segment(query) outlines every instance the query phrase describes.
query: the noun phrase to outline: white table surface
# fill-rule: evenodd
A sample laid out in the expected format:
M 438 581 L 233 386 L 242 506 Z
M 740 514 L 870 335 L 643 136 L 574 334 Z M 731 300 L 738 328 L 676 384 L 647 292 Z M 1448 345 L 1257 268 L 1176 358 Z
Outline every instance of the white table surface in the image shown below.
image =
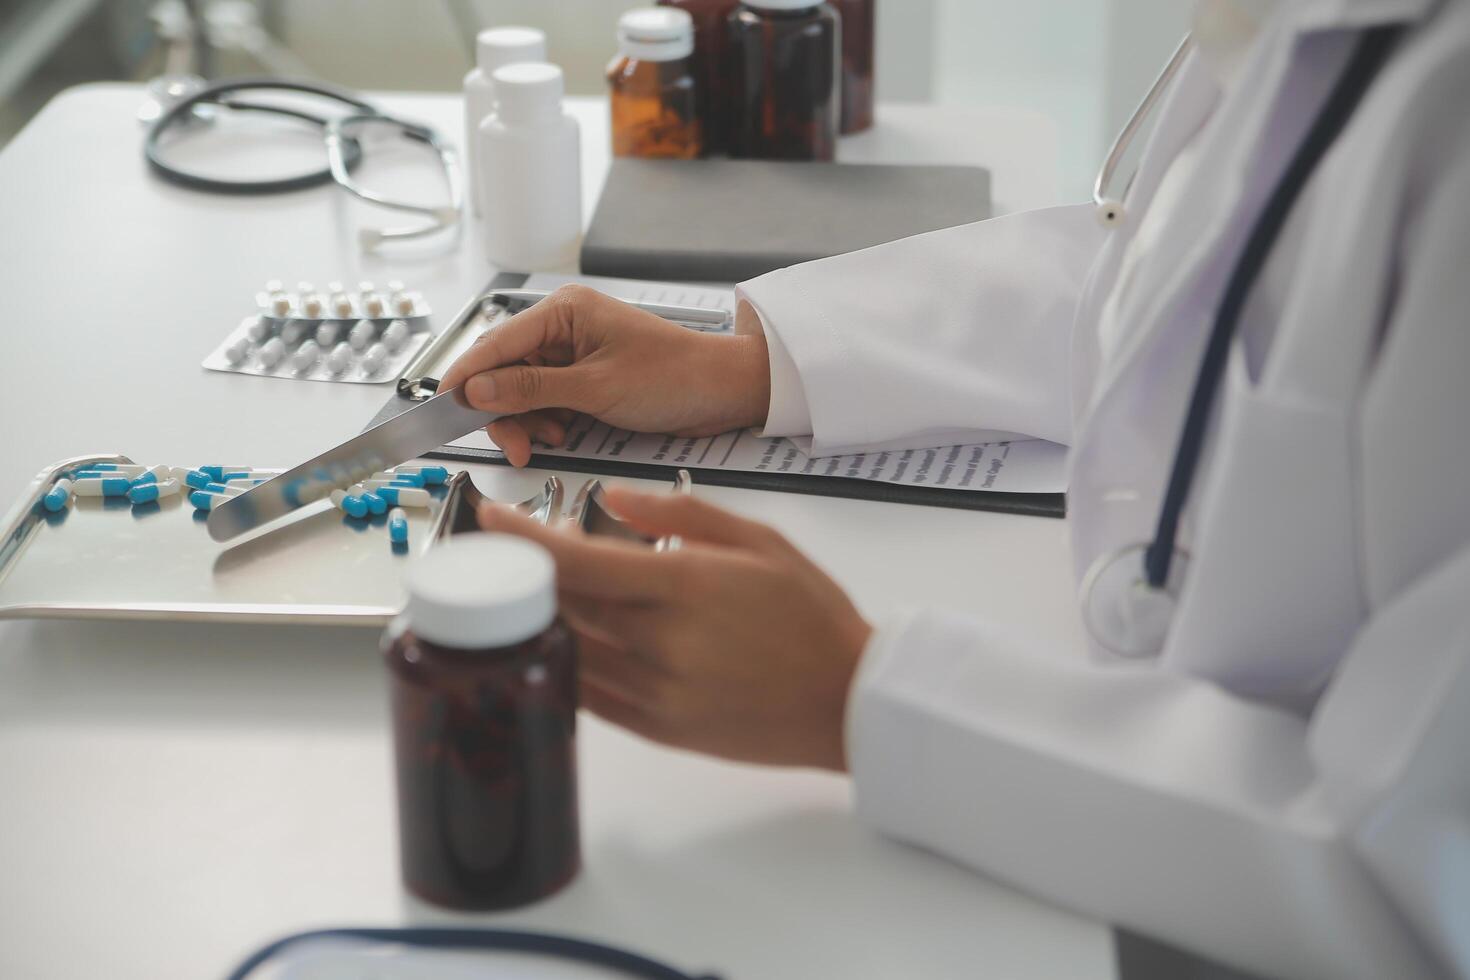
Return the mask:
M 347 629 L 9 621 L 0 632 L 0 977 L 216 977 L 256 945 L 285 932 L 336 924 L 389 924 L 451 919 L 408 900 L 398 885 L 385 686 L 373 632 Z M 288 466 L 357 431 L 388 397 L 387 387 L 290 382 L 206 372 L 198 365 L 267 279 L 404 279 L 428 295 L 440 325 L 492 274 L 475 245 L 367 258 L 354 245 L 355 209 L 333 188 L 251 200 L 195 194 L 152 179 L 141 159 L 136 87 L 105 85 L 72 90 L 54 101 L 0 156 L 0 509 L 46 464 L 78 453 L 119 451 L 150 462 L 242 461 Z M 928 854 L 881 838 L 852 819 L 848 781 L 831 775 L 726 764 L 650 745 L 584 715 L 581 754 L 585 872 L 552 900 L 508 916 L 453 917 L 455 921 L 526 925 L 615 941 L 693 969 L 717 969 L 729 978 L 892 977 L 1102 978 L 1114 975 L 1109 931 Z M 960 606 L 1071 642 L 1074 617 L 1047 584 L 1068 573 L 1062 521 L 705 487 L 700 495 L 778 526 L 833 573 L 870 615 L 915 601 Z M 1046 122 L 1020 112 L 883 106 L 878 129 L 843 146 L 846 159 L 976 161 L 993 167 L 997 201 L 1006 210 L 1054 202 L 1055 140 Z M 573 100 L 583 127 L 588 210 L 607 166 L 605 107 L 596 100 Z M 382 102 L 458 136 L 459 102 L 446 96 L 400 96 Z M 473 466 L 475 480 L 492 498 L 521 499 L 545 474 Z

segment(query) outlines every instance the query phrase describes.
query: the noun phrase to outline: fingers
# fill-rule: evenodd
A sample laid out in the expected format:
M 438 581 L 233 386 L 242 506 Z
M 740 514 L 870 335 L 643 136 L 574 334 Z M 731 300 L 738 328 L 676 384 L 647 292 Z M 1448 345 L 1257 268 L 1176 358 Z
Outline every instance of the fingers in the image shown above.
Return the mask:
M 593 395 L 590 372 L 582 366 L 549 367 L 517 363 L 473 374 L 464 381 L 465 400 L 476 409 L 507 414 L 518 414 L 546 408 L 564 408 L 580 411 L 589 409 Z
M 533 450 L 533 443 L 554 447 L 565 445 L 568 428 L 566 415 L 550 409 L 497 420 L 489 425 L 486 430 L 491 439 L 513 466 L 524 467 L 529 463 Z
M 574 531 L 547 527 L 508 507 L 487 503 L 478 512 L 479 523 L 483 530 L 520 535 L 548 548 L 556 562 L 558 587 L 564 592 L 597 598 L 615 599 L 630 602 L 663 602 L 676 594 L 685 567 L 678 554 L 658 554 L 640 544 L 583 535 Z
M 551 345 L 562 325 L 565 311 L 561 305 L 543 302 L 535 305 L 487 331 L 448 370 L 441 381 L 441 388 L 445 390 L 462 385 L 473 375 L 521 361 Z
M 668 742 L 666 727 L 653 714 L 633 701 L 627 699 L 595 682 L 586 681 L 581 685 L 579 693 L 582 706 L 607 721 L 650 740 L 664 743 Z
M 783 538 L 767 525 L 745 519 L 692 496 L 666 493 L 643 493 L 620 487 L 607 487 L 607 503 L 618 515 L 644 533 L 657 537 L 676 535 L 690 540 L 720 545 L 765 550 L 786 546 Z

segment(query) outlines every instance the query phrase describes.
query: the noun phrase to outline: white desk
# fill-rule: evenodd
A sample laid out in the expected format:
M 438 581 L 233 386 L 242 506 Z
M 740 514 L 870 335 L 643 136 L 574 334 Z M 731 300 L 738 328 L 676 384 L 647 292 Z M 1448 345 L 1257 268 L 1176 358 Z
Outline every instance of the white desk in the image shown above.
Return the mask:
M 219 975 L 249 949 L 281 933 L 331 924 L 388 924 L 442 917 L 405 899 L 398 885 L 384 683 L 370 631 L 21 622 L 0 624 L 0 976 L 145 978 Z M 123 451 L 141 460 L 186 463 L 216 458 L 289 465 L 356 431 L 387 398 L 386 387 L 287 382 L 205 372 L 198 363 L 266 279 L 405 279 L 425 290 L 441 324 L 491 274 L 472 240 L 456 252 L 393 260 L 361 256 L 353 241 L 351 207 L 335 188 L 261 199 L 213 197 L 176 189 L 150 178 L 141 156 L 135 87 L 77 89 L 56 100 L 0 157 L 0 503 L 7 506 L 42 465 L 81 452 Z M 934 857 L 879 838 L 851 820 L 847 781 L 828 775 L 730 765 L 658 748 L 586 717 L 581 746 L 586 872 L 562 895 L 515 915 L 475 918 L 603 938 L 732 978 L 1111 977 L 1109 932 Z M 1037 598 L 1064 594 L 1038 585 L 1068 573 L 1062 522 L 706 487 L 701 495 L 779 526 L 831 570 L 870 614 L 912 601 L 961 605 L 1067 639 L 1074 616 Z M 971 159 L 992 165 L 1002 207 L 1044 205 L 1054 195 L 1054 143 L 1046 124 L 1025 115 L 891 107 L 878 130 L 844 147 L 851 159 Z M 607 164 L 605 109 L 590 99 L 573 106 L 583 121 L 589 209 Z M 421 95 L 383 101 L 457 134 L 458 101 Z M 517 500 L 544 476 L 477 466 L 474 478 L 491 497 Z M 1002 556 L 975 566 L 965 555 Z

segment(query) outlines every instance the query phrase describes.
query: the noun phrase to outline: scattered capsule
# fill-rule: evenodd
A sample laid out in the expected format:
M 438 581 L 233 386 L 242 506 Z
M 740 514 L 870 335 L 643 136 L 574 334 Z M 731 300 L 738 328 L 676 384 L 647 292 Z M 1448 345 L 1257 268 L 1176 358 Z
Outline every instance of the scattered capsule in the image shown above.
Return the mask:
M 406 513 L 400 507 L 394 507 L 388 517 L 388 529 L 391 542 L 398 544 L 407 542 L 409 527 Z
M 419 507 L 426 508 L 432 505 L 433 497 L 427 490 L 404 486 L 386 486 L 373 490 L 377 495 L 382 498 L 391 506 Z
M 306 372 L 316 365 L 322 350 L 315 340 L 307 339 L 300 346 L 292 356 L 292 364 L 298 372 Z
M 348 342 L 353 350 L 362 350 L 372 343 L 376 336 L 376 330 L 374 324 L 368 319 L 358 320 L 348 333 Z
M 71 497 L 73 484 L 71 480 L 62 477 L 52 485 L 43 498 L 43 504 L 46 510 L 53 513 L 58 512 L 65 508 L 69 502 Z
M 197 510 L 208 511 L 222 503 L 233 498 L 243 492 L 242 490 L 231 490 L 221 487 L 217 489 L 210 489 L 194 490 L 189 496 L 190 501 Z
M 402 348 L 408 339 L 410 332 L 407 324 L 400 320 L 393 320 L 385 329 L 382 336 L 382 341 L 390 351 L 397 352 Z
M 254 473 L 250 467 L 242 465 L 208 464 L 197 467 L 197 472 L 201 472 L 207 475 L 217 482 L 222 482 L 228 478 L 225 474 L 249 474 Z
M 382 368 L 387 359 L 389 349 L 382 343 L 375 343 L 367 349 L 362 358 L 361 365 L 365 373 L 374 374 Z
M 242 336 L 226 346 L 223 351 L 224 358 L 232 365 L 236 365 L 245 360 L 251 349 L 252 344 L 248 337 Z
M 259 357 L 262 365 L 268 369 L 273 368 L 286 356 L 286 345 L 280 336 L 271 338 L 259 348 Z
M 134 504 L 142 504 L 155 501 L 176 494 L 180 492 L 180 485 L 177 480 L 170 479 L 165 481 L 134 485 L 127 493 L 129 500 Z
M 100 477 L 78 478 L 73 484 L 73 490 L 77 496 L 96 497 L 117 497 L 125 495 L 131 486 L 131 478 L 118 476 L 116 477 Z
M 183 481 L 188 488 L 195 489 L 202 489 L 210 483 L 214 482 L 214 478 L 210 474 L 200 470 L 190 470 L 185 475 Z
M 326 366 L 334 374 L 342 374 L 351 363 L 353 350 L 349 342 L 344 341 L 337 344 L 326 357 Z
M 369 511 L 369 505 L 360 495 L 348 494 L 343 497 L 338 506 L 346 513 L 355 518 L 362 518 L 367 516 Z
M 156 483 L 174 478 L 170 467 L 160 465 L 147 468 L 133 478 L 133 486 Z
M 334 321 L 326 320 L 319 325 L 315 333 L 315 341 L 322 349 L 329 349 L 335 345 L 341 330 L 341 325 Z
M 370 512 L 374 515 L 381 515 L 386 513 L 388 509 L 387 502 L 378 494 L 370 490 L 366 490 L 360 495 L 362 500 L 366 503 Z
M 372 480 L 386 480 L 397 484 L 421 488 L 427 485 L 428 481 L 425 477 L 418 473 L 414 472 L 393 470 L 373 473 Z
M 231 473 L 230 476 L 236 477 L 232 479 L 226 479 L 223 485 L 228 489 L 235 490 L 247 490 L 268 481 L 269 477 L 241 477 Z
M 271 334 L 270 326 L 263 317 L 255 316 L 244 321 L 246 338 L 253 343 L 261 343 Z
M 423 478 L 427 485 L 442 485 L 446 483 L 449 475 L 446 467 L 435 465 L 407 465 L 396 467 L 391 471 L 396 478 L 408 475 L 416 475 Z
M 102 462 L 98 462 L 85 465 L 82 469 L 87 471 L 119 473 L 131 476 L 141 473 L 146 467 L 136 464 L 125 464 Z

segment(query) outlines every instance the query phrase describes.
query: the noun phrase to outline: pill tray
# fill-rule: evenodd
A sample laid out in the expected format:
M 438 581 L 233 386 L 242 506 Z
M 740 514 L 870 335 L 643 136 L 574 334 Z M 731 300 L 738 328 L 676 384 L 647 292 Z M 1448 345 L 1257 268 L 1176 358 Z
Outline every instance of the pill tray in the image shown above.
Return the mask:
M 465 472 L 453 475 L 433 509 L 404 509 L 410 523 L 409 545 L 396 548 L 390 544 L 383 518 L 355 521 L 323 501 L 303 509 L 291 520 L 263 528 L 226 545 L 211 540 L 203 519 L 181 495 L 135 507 L 122 498 L 74 498 L 66 509 L 53 515 L 43 508 L 41 499 L 57 478 L 88 463 L 132 463 L 122 455 L 96 455 L 63 461 L 42 471 L 6 518 L 0 543 L 0 618 L 72 618 L 236 622 L 288 622 L 379 626 L 387 623 L 403 605 L 402 575 L 409 558 L 447 536 L 475 528 L 474 510 L 483 499 Z M 562 485 L 552 477 L 540 496 L 520 507 L 544 522 L 561 513 Z
M 282 361 L 269 367 L 261 360 L 260 345 L 249 342 L 248 332 L 252 323 L 259 318 L 271 330 L 267 338 L 279 336 L 285 320 L 262 313 L 241 321 L 201 363 L 207 370 L 295 380 L 343 383 L 380 384 L 397 380 L 432 334 L 427 313 L 419 312 L 412 316 L 376 318 L 372 320 L 379 336 L 389 323 L 399 319 L 408 327 L 409 335 L 399 350 L 389 353 L 378 369 L 369 372 L 362 367 L 362 352 L 356 351 L 345 371 L 336 374 L 326 366 L 325 357 L 318 357 L 309 370 L 298 370 L 293 363 L 294 356 L 302 341 L 313 337 L 316 329 L 324 323 L 336 323 L 340 335 L 345 336 L 357 320 L 327 317 L 303 322 L 310 325 L 299 341 L 288 345 Z M 248 349 L 241 361 L 232 362 L 226 351 L 243 339 Z

